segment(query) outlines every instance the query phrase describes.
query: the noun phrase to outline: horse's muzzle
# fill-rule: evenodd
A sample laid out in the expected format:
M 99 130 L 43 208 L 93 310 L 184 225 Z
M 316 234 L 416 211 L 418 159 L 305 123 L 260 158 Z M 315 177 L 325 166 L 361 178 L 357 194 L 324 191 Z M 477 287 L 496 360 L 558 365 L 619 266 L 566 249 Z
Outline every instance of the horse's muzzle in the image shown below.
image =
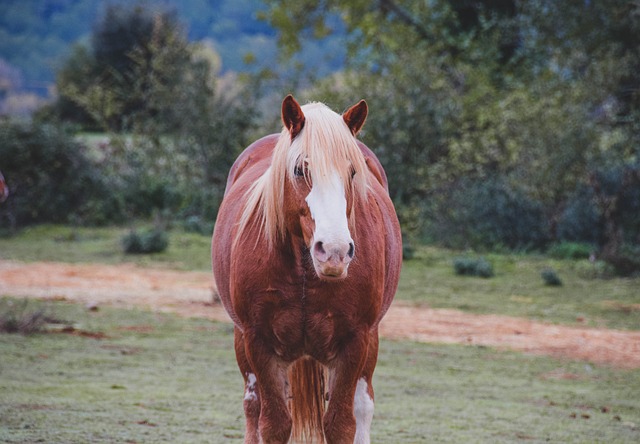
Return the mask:
M 347 277 L 348 266 L 353 258 L 355 252 L 355 248 L 353 242 L 343 243 L 324 243 L 320 241 L 314 243 L 312 251 L 312 258 L 317 275 L 322 279 L 343 279 Z

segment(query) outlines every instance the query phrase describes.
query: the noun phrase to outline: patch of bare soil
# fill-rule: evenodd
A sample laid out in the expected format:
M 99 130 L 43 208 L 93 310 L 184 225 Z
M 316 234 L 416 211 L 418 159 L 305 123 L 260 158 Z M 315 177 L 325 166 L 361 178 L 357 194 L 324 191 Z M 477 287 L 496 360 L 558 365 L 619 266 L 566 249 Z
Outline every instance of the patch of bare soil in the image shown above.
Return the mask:
M 86 304 L 89 308 L 104 305 L 129 308 L 136 307 L 165 312 L 171 312 L 190 317 L 202 317 L 225 322 L 231 322 L 221 305 L 213 302 L 215 291 L 211 273 L 197 272 L 183 272 L 165 269 L 150 269 L 129 264 L 116 265 L 51 263 L 46 262 L 28 263 L 0 260 L 0 295 L 74 301 Z M 383 337 L 394 339 L 407 339 L 424 342 L 480 345 L 586 361 L 624 368 L 640 368 L 640 332 L 563 326 L 543 323 L 519 318 L 496 315 L 474 315 L 455 310 L 418 308 L 395 301 L 380 326 L 380 332 Z

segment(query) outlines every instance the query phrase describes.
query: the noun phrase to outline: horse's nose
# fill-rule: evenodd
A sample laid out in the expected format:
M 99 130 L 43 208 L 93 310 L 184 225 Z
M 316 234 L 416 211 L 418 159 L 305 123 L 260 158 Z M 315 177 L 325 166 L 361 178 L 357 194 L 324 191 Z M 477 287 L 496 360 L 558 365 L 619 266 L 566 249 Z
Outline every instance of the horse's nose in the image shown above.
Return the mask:
M 327 262 L 333 260 L 348 264 L 353 258 L 355 251 L 355 247 L 352 241 L 347 244 L 341 243 L 328 244 L 321 241 L 317 241 L 314 246 L 313 253 L 317 260 L 321 262 Z
M 313 255 L 319 271 L 321 275 L 332 277 L 346 277 L 346 268 L 353 258 L 355 253 L 355 247 L 353 242 L 326 242 L 318 241 L 314 243 L 313 251 Z

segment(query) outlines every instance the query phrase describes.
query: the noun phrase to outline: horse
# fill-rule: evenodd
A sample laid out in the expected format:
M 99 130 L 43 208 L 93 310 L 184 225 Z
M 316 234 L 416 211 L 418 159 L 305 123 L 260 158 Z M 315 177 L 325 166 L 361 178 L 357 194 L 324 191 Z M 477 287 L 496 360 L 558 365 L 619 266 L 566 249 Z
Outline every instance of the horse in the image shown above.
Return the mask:
M 245 444 L 298 442 L 369 443 L 374 407 L 372 379 L 378 356 L 378 326 L 393 300 L 397 288 L 402 259 L 402 243 L 399 222 L 389 195 L 386 174 L 374 153 L 356 138 L 368 115 L 368 105 L 362 100 L 341 115 L 320 103 L 300 104 L 289 94 L 281 104 L 282 131 L 257 140 L 242 152 L 231 168 L 212 237 L 213 274 L 222 303 L 234 324 L 234 345 L 238 367 L 244 378 Z

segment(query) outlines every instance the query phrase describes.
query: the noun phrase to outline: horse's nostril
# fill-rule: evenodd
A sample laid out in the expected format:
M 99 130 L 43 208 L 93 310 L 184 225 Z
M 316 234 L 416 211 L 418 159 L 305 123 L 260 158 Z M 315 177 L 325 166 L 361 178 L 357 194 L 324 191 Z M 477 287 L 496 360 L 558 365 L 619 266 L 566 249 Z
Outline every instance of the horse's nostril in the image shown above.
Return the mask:
M 314 252 L 320 255 L 325 255 L 326 253 L 323 246 L 323 242 L 319 241 L 315 244 L 314 248 Z
M 355 248 L 353 242 L 350 242 L 349 245 L 349 249 L 347 255 L 351 258 L 353 258 L 355 250 Z

